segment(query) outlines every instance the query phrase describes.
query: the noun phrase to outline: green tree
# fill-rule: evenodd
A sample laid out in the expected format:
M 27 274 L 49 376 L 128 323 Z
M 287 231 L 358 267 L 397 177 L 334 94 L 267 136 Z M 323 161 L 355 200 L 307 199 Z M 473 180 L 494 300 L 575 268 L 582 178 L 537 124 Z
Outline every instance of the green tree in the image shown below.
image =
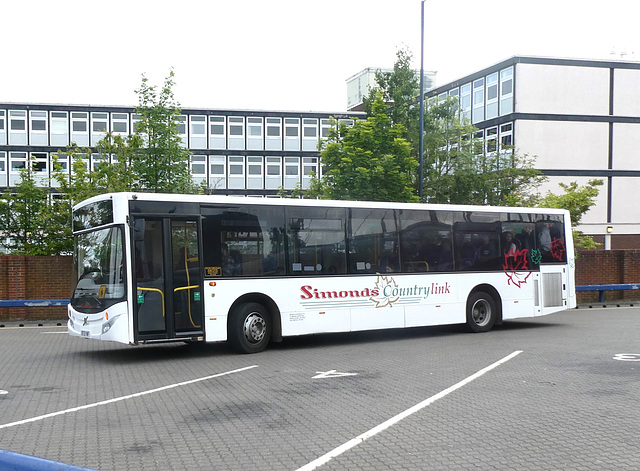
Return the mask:
M 313 178 L 306 196 L 332 199 L 383 201 L 417 201 L 414 191 L 414 177 L 418 162 L 411 154 L 411 145 L 403 136 L 405 131 L 403 125 L 395 125 L 386 113 L 387 107 L 379 92 L 371 106 L 370 116 L 365 120 L 357 120 L 351 128 L 342 123 L 338 125 L 334 122 L 327 140 L 320 143 L 321 160 L 326 170 L 322 179 Z
M 394 124 L 400 124 L 404 126 L 404 136 L 412 145 L 412 149 L 416 157 L 418 152 L 419 126 L 419 102 L 418 98 L 420 90 L 419 83 L 419 74 L 411 67 L 412 53 L 406 48 L 399 48 L 396 54 L 396 60 L 392 71 L 377 71 L 376 76 L 377 87 L 371 90 L 363 99 L 366 115 L 372 114 L 372 107 L 378 93 L 382 93 L 383 100 L 389 104 L 388 113 Z
M 49 189 L 49 181 L 44 182 L 38 179 L 34 171 L 32 159 L 20 172 L 21 182 L 0 198 L 0 231 L 8 240 L 6 247 L 10 253 L 29 255 L 54 255 L 62 253 L 70 253 L 72 249 L 71 236 L 71 230 L 64 208 L 64 202 L 53 197 Z
M 592 237 L 584 234 L 576 228 L 580 223 L 584 214 L 594 205 L 599 192 L 599 187 L 603 185 L 603 180 L 597 179 L 593 179 L 588 181 L 586 185 L 579 186 L 577 182 L 564 183 L 560 182 L 559 185 L 565 192 L 561 194 L 554 194 L 548 191 L 545 196 L 539 199 L 537 206 L 547 208 L 559 208 L 568 210 L 570 212 L 574 238 L 574 244 L 576 248 L 591 249 L 597 248 L 600 244 L 596 243 Z
M 155 86 L 150 85 L 146 76 L 142 75 L 142 84 L 136 92 L 140 98 L 137 112 L 140 118 L 136 125 L 136 132 L 142 139 L 144 150 L 133 161 L 133 169 L 137 180 L 137 184 L 141 190 L 153 192 L 184 193 L 191 193 L 195 191 L 188 165 L 190 152 L 183 144 L 179 133 L 180 119 L 180 108 L 174 97 L 173 91 L 174 81 L 174 73 L 172 69 L 159 92 Z

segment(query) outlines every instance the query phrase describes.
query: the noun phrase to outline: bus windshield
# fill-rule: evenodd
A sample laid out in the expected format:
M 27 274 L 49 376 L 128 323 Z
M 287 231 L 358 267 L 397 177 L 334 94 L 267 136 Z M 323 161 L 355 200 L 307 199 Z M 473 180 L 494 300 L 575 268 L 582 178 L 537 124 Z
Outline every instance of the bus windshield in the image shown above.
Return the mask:
M 71 300 L 71 305 L 80 312 L 87 313 L 98 312 L 123 299 L 125 295 L 125 285 L 122 229 L 115 226 L 76 235 L 75 265 L 76 285 Z

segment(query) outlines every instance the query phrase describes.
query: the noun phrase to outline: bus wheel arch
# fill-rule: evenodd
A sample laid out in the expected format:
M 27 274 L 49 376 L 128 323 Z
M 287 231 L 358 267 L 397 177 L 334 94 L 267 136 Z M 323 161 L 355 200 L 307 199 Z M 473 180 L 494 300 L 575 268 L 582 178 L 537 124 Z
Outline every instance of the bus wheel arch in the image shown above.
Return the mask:
M 234 302 L 229 311 L 227 326 L 228 339 L 233 345 L 236 350 L 245 353 L 255 353 L 263 350 L 272 341 L 281 341 L 282 333 L 280 313 L 274 301 L 268 296 L 258 293 L 249 293 L 239 298 Z M 252 334 L 259 336 L 251 339 Z
M 482 284 L 475 287 L 468 295 L 466 306 L 466 312 L 467 326 L 473 333 L 486 332 L 492 329 L 494 325 L 502 323 L 502 300 L 497 290 L 492 286 L 488 284 Z

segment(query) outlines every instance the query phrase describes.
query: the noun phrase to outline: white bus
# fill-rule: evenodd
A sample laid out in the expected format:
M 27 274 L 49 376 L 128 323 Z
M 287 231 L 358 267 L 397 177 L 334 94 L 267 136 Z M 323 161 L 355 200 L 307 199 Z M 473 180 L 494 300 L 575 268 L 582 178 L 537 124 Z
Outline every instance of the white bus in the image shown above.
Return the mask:
M 568 211 L 555 209 L 523 208 L 208 196 L 121 193 L 96 196 L 73 207 L 76 285 L 68 308 L 68 332 L 75 336 L 133 344 L 160 341 L 230 341 L 239 352 L 255 353 L 286 336 L 465 323 L 474 332 L 485 332 L 504 320 L 539 316 L 575 307 L 574 252 Z

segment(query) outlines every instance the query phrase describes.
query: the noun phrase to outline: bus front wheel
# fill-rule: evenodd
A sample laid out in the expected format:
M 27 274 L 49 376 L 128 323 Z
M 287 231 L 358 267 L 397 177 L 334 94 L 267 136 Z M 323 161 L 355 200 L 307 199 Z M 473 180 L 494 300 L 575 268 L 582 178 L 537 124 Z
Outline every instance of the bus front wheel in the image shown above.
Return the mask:
M 493 326 L 495 324 L 498 312 L 494 298 L 490 295 L 484 292 L 479 291 L 471 294 L 467 301 L 467 325 L 472 332 L 488 332 Z
M 229 338 L 235 350 L 241 353 L 256 353 L 265 349 L 271 339 L 272 329 L 271 317 L 266 309 L 263 305 L 256 303 L 245 303 L 238 306 L 231 315 L 229 327 Z

